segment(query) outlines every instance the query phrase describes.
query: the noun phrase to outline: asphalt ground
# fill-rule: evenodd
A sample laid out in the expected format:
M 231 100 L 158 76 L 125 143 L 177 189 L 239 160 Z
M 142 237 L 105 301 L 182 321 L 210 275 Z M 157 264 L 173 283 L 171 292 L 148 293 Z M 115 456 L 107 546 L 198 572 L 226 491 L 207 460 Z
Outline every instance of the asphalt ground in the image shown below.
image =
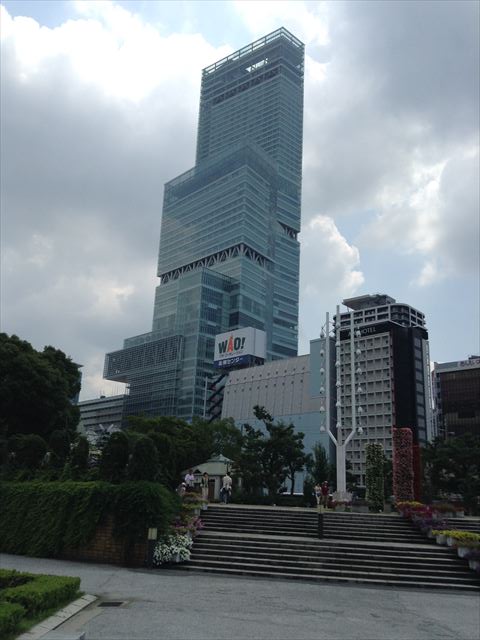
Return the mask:
M 134 569 L 0 554 L 0 567 L 40 573 L 77 576 L 81 577 L 81 589 L 86 593 L 98 596 L 99 600 L 65 622 L 57 629 L 66 633 L 78 630 L 86 631 L 86 640 L 358 640 L 480 640 L 480 594 L 468 595 L 450 591 L 385 588 L 243 577 L 231 577 L 169 569 Z M 122 606 L 113 608 L 97 606 L 103 601 L 122 601 Z

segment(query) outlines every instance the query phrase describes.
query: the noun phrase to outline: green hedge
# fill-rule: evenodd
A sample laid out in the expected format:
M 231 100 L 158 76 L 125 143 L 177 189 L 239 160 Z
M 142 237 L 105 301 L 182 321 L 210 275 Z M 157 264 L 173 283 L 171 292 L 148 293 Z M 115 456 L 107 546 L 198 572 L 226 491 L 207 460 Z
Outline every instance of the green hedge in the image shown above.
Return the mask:
M 15 631 L 19 623 L 24 616 L 26 610 L 20 605 L 7 602 L 0 602 L 0 639 Z
M 49 609 L 60 607 L 67 602 L 71 601 L 77 595 L 80 585 L 80 578 L 76 577 L 55 576 L 47 575 L 33 576 L 31 580 L 22 585 L 5 589 L 0 593 L 0 598 L 4 601 L 23 606 L 28 616 L 32 616 Z
M 56 557 L 66 548 L 75 548 L 91 540 L 99 523 L 109 514 L 114 517 L 114 534 L 132 541 L 144 537 L 148 527 L 156 526 L 162 534 L 179 510 L 179 498 L 157 483 L 133 482 L 116 485 L 104 482 L 0 482 L 0 552 L 47 557 Z
M 3 589 L 23 584 L 32 578 L 27 574 L 18 573 L 16 570 L 12 570 L 0 569 L 0 593 L 2 589 Z

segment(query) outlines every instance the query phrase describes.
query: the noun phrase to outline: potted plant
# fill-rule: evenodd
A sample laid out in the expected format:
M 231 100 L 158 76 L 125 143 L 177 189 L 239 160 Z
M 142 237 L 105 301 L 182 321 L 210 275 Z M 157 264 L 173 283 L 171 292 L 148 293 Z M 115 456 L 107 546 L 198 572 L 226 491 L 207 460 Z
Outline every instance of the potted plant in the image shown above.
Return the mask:
M 444 531 L 435 529 L 432 530 L 432 534 L 436 539 L 436 543 L 440 545 L 446 545 L 446 535 L 444 535 Z
M 469 568 L 475 571 L 480 572 L 480 549 L 472 549 L 463 557 L 468 560 Z

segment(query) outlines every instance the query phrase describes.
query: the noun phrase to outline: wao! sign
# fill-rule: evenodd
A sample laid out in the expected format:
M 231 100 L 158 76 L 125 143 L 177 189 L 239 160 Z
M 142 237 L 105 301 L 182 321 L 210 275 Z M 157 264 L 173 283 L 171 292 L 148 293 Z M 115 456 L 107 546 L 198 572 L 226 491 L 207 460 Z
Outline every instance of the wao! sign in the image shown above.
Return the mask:
M 227 368 L 247 364 L 255 358 L 260 358 L 265 359 L 266 355 L 266 336 L 265 332 L 251 327 L 240 329 L 217 335 L 215 339 L 214 364 L 216 367 Z

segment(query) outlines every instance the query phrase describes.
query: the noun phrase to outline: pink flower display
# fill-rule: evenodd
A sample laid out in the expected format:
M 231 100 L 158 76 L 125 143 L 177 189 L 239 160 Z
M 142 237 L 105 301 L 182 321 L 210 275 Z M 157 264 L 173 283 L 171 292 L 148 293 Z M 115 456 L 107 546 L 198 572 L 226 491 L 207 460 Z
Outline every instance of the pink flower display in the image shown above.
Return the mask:
M 413 440 L 411 428 L 395 428 L 393 432 L 393 490 L 396 501 L 412 501 L 414 496 L 413 446 Z

